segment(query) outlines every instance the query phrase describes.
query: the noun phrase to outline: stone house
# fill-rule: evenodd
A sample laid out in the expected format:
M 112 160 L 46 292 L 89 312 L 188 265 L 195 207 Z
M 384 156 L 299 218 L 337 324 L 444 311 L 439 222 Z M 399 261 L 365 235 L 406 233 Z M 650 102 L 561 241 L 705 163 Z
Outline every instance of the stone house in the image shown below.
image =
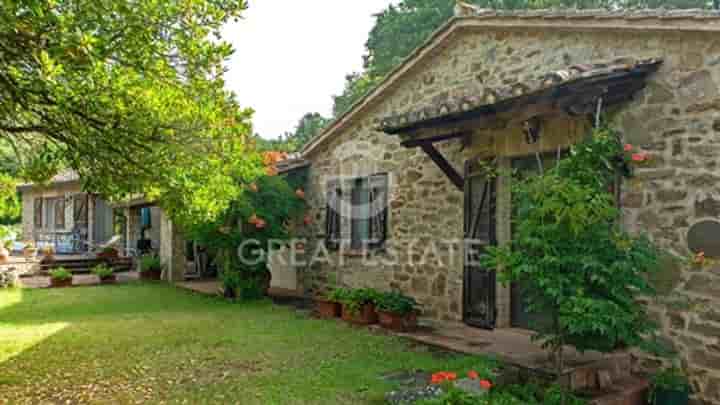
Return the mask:
M 169 281 L 183 281 L 186 269 L 185 244 L 181 234 L 174 228 L 172 222 L 156 204 L 141 198 L 118 202 L 110 202 L 95 194 L 83 191 L 80 177 L 76 172 L 68 170 L 57 174 L 46 184 L 23 184 L 17 187 L 22 196 L 22 240 L 31 241 L 40 247 L 50 245 L 60 254 L 84 255 L 95 246 L 103 244 L 115 236 L 120 239 L 117 245 L 122 249 L 124 254 L 137 255 L 141 250 L 156 252 L 171 271 L 167 272 L 166 276 Z
M 307 196 L 314 225 L 308 251 L 328 250 L 327 260 L 315 261 L 302 271 L 303 283 L 308 294 L 339 283 L 355 287 L 373 287 L 381 290 L 398 289 L 416 298 L 423 306 L 423 315 L 433 319 L 462 322 L 484 328 L 526 328 L 530 321 L 522 299 L 522 288 L 498 285 L 494 271 L 465 265 L 463 239 L 469 235 L 481 244 L 508 243 L 511 234 L 510 177 L 502 173 L 494 181 L 478 175 L 489 162 L 499 169 L 537 170 L 538 162 L 549 162 L 586 134 L 598 107 L 613 114 L 612 124 L 632 143 L 653 158 L 618 190 L 627 229 L 646 233 L 667 252 L 681 259 L 703 250 L 708 258 L 720 257 L 720 13 L 691 11 L 637 11 L 629 12 L 575 11 L 492 12 L 462 7 L 457 16 L 441 28 L 378 86 L 306 146 L 301 155 L 309 162 Z M 720 404 L 720 267 L 701 272 L 682 261 L 669 260 L 663 266 L 662 297 L 651 305 L 668 341 L 676 348 L 690 371 L 700 400 Z M 650 358 L 642 366 L 652 366 Z

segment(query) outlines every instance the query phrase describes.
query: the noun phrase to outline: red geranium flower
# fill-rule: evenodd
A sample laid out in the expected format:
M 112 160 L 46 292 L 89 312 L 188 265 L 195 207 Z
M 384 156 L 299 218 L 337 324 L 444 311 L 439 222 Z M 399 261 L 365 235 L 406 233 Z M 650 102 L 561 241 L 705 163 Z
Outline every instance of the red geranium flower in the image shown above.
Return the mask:
M 634 149 L 633 145 L 629 144 L 627 144 L 624 146 L 624 150 L 627 152 L 629 152 L 633 150 Z
M 311 225 L 313 221 L 312 216 L 310 215 L 306 215 L 303 221 L 305 225 Z
M 644 153 L 636 153 L 632 155 L 632 160 L 636 162 L 643 162 L 647 160 L 648 156 L 648 154 L 643 152 Z
M 472 370 L 468 372 L 468 378 L 473 379 L 477 379 L 479 378 L 479 374 L 476 371 Z
M 431 377 L 431 383 L 434 384 L 441 384 L 447 382 L 453 381 L 457 379 L 457 377 L 456 373 L 448 372 L 436 372 L 438 373 L 434 373 Z
M 490 390 L 493 386 L 492 382 L 488 380 L 483 380 L 485 379 L 481 380 L 480 379 L 479 385 L 480 383 L 480 387 L 486 390 Z

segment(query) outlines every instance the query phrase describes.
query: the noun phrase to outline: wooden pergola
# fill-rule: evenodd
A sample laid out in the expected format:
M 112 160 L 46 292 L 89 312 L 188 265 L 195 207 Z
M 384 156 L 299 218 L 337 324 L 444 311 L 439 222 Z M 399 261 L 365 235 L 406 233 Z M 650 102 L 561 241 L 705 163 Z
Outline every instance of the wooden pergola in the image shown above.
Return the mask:
M 467 142 L 474 131 L 502 129 L 514 126 L 524 126 L 528 137 L 532 138 L 533 128 L 537 129 L 541 120 L 556 117 L 572 117 L 595 116 L 599 109 L 615 106 L 629 101 L 646 86 L 647 77 L 658 69 L 663 59 L 636 60 L 632 59 L 621 59 L 610 63 L 602 63 L 574 65 L 564 70 L 551 72 L 536 79 L 512 84 L 499 88 L 485 89 L 482 95 L 472 95 L 449 100 L 432 106 L 383 119 L 379 124 L 379 130 L 391 135 L 400 136 L 402 145 L 409 148 L 420 147 L 444 173 L 457 188 L 464 189 L 464 179 L 436 148 L 435 144 L 463 137 Z

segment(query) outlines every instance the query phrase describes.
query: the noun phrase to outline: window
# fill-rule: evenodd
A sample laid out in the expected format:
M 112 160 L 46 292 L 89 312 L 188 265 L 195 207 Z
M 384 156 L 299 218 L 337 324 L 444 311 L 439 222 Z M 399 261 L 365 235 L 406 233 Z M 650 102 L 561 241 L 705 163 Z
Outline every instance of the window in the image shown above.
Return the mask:
M 41 229 L 43 226 L 43 198 L 35 198 L 34 201 L 34 227 L 37 229 Z
M 49 230 L 61 229 L 65 229 L 65 198 L 63 197 L 56 198 L 36 199 L 34 206 L 34 223 L 37 228 L 41 228 Z
M 73 197 L 73 216 L 75 227 L 88 227 L 88 198 L 87 194 L 78 194 Z
M 386 173 L 367 177 L 357 178 L 342 182 L 334 179 L 327 184 L 326 244 L 329 248 L 338 249 L 341 245 L 348 246 L 352 249 L 375 248 L 381 247 L 386 240 L 387 228 L 387 222 L 388 182 Z
M 152 215 L 151 208 L 149 207 L 144 207 L 140 209 L 141 223 L 141 229 L 144 229 L 143 230 L 152 228 Z

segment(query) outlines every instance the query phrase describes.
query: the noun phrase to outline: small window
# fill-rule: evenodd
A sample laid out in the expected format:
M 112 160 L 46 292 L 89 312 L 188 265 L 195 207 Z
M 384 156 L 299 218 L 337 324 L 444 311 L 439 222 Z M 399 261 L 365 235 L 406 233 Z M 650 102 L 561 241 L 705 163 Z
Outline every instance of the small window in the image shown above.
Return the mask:
M 143 207 L 145 208 L 141 208 L 140 212 L 141 220 L 141 229 L 144 229 L 143 230 L 152 228 L 152 212 L 150 207 Z
M 388 182 L 386 173 L 353 179 L 342 184 L 334 180 L 328 183 L 326 226 L 326 243 L 329 248 L 338 248 L 343 242 L 352 249 L 377 248 L 384 245 L 387 233 L 387 224 Z M 349 209 L 344 211 L 341 206 L 343 202 L 351 204 Z M 342 221 L 342 214 L 350 215 L 349 220 Z M 342 229 L 343 225 L 349 226 L 349 229 Z M 343 195 L 349 196 L 344 200 Z
M 35 198 L 34 201 L 34 227 L 37 229 L 41 229 L 43 226 L 43 198 Z
M 55 199 L 55 229 L 61 230 L 65 228 L 65 198 L 62 197 Z

